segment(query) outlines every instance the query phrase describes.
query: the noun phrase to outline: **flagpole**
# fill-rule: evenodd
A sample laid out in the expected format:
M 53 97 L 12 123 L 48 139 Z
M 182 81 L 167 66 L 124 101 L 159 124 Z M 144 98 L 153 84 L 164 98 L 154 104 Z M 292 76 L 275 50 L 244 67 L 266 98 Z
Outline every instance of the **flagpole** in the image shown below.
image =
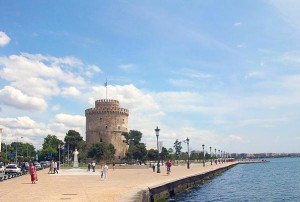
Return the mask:
M 107 77 L 106 79 L 105 85 L 106 89 L 106 101 L 107 99 Z

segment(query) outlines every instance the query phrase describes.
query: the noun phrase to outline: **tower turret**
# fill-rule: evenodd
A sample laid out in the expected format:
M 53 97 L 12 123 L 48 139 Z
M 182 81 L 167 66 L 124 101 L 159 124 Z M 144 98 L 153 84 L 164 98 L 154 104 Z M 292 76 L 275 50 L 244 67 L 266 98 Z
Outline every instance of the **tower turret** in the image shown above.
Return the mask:
M 100 142 L 104 142 L 111 143 L 116 148 L 115 158 L 118 159 L 124 158 L 127 148 L 127 144 L 124 142 L 125 138 L 121 135 L 123 131 L 124 132 L 128 132 L 128 122 L 129 110 L 124 108 L 120 108 L 118 100 L 107 99 L 95 100 L 95 108 L 90 108 L 85 110 L 86 122 L 86 142 L 88 147 L 95 143 Z

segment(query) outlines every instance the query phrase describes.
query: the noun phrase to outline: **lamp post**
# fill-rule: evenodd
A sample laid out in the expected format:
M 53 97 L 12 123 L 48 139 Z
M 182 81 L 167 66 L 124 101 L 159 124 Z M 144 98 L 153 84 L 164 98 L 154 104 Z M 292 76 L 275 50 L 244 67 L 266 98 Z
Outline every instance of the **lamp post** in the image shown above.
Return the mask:
M 61 146 L 59 143 L 58 147 L 59 153 L 59 165 L 60 163 L 60 156 L 61 158 L 60 152 L 62 144 Z
M 188 157 L 187 166 L 188 170 L 190 168 L 189 155 L 189 138 L 186 139 L 187 145 Z
M 61 163 L 61 149 L 65 148 L 64 147 L 64 145 L 60 145 L 59 143 L 58 147 L 59 151 L 59 159 L 58 163 L 57 168 L 60 169 Z
M 156 127 L 155 131 L 157 139 L 157 144 L 158 158 L 157 169 L 157 173 L 160 173 L 160 158 L 159 147 L 158 142 L 159 132 L 160 130 L 157 125 L 157 129 Z
M 210 154 L 211 164 L 212 166 L 212 152 L 211 151 L 212 147 L 210 145 L 209 149 L 210 147 Z
M 7 156 L 7 139 L 5 140 L 6 144 L 6 161 L 8 159 Z M 6 138 L 7 138 L 7 137 L 6 136 Z
M 218 155 L 219 158 L 218 160 L 219 162 L 220 165 L 220 150 L 218 150 L 219 154 L 219 157 Z
M 204 144 L 202 145 L 203 149 L 203 167 L 205 167 L 205 156 L 204 149 L 205 145 Z
M 223 163 L 223 154 L 221 149 L 221 163 Z
M 215 154 L 214 152 L 215 156 L 214 154 L 215 158 L 215 162 L 217 165 L 217 155 L 216 151 L 217 149 L 215 147 Z

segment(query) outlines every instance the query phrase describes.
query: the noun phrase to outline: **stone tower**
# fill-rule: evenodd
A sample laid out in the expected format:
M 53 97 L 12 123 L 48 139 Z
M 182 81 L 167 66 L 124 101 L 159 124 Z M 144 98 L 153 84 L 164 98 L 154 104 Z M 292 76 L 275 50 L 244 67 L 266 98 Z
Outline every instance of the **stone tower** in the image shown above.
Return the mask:
M 88 147 L 95 143 L 100 142 L 104 142 L 113 144 L 116 150 L 115 159 L 120 159 L 124 158 L 127 148 L 127 144 L 124 142 L 125 138 L 121 135 L 123 131 L 124 132 L 128 132 L 128 122 L 129 110 L 119 107 L 119 100 L 103 99 L 95 101 L 95 108 L 85 109 L 86 123 L 86 142 Z

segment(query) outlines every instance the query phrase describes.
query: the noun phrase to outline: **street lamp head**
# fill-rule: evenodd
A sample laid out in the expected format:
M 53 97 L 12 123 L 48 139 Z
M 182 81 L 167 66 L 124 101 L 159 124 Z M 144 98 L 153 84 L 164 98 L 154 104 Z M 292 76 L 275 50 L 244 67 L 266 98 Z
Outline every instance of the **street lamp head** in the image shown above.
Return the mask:
M 189 143 L 189 139 L 190 140 L 187 136 L 187 140 L 186 138 L 187 143 Z
M 203 144 L 202 146 L 204 151 L 204 149 L 205 145 Z
M 210 148 L 209 146 L 210 150 L 212 149 L 211 145 Z
M 157 129 L 156 127 L 155 132 L 157 137 L 159 136 L 159 132 L 160 130 L 157 125 Z

